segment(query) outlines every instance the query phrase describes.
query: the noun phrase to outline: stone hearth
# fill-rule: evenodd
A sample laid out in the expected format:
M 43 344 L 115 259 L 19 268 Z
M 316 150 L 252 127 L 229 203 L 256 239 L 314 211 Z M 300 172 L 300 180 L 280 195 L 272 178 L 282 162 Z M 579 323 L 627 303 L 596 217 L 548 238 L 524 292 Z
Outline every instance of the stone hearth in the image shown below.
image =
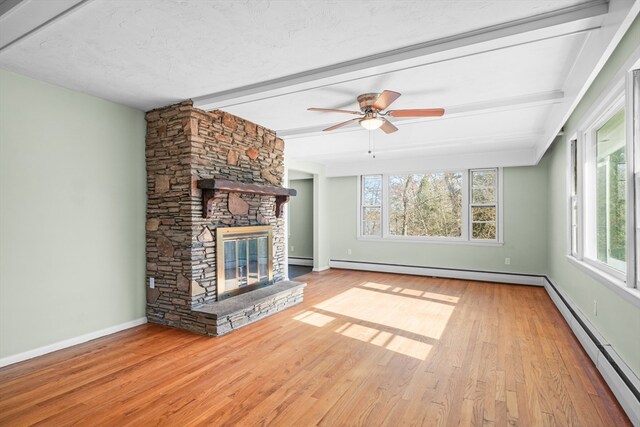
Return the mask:
M 277 216 L 276 205 L 283 202 L 282 196 L 271 194 L 276 188 L 281 188 L 284 174 L 284 141 L 276 137 L 275 132 L 222 111 L 207 112 L 193 107 L 191 100 L 147 112 L 146 162 L 147 170 L 147 285 L 152 277 L 156 288 L 147 288 L 147 317 L 149 321 L 209 335 L 218 335 L 302 301 L 303 284 L 294 284 L 277 292 L 275 286 L 284 279 L 284 219 Z M 223 301 L 217 302 L 216 273 L 216 228 L 224 227 L 255 226 L 268 225 L 272 230 L 272 270 L 274 285 Z M 214 181 L 239 183 L 241 188 L 269 188 L 268 192 L 220 191 L 204 194 L 198 183 Z M 234 304 L 233 300 L 242 297 L 246 305 L 231 313 L 225 313 L 223 308 Z M 272 296 L 257 302 L 245 296 L 260 291 L 263 296 L 274 291 Z M 239 312 L 246 313 L 247 320 L 239 320 Z M 220 313 L 228 314 L 225 327 Z M 203 200 L 208 211 L 203 213 Z M 217 309 L 216 304 L 226 304 Z
M 229 299 L 214 303 L 207 303 L 195 306 L 192 311 L 197 314 L 200 322 L 207 324 L 212 335 L 222 335 L 238 328 L 266 317 L 270 315 L 302 302 L 305 283 L 290 281 L 282 281 L 273 285 L 255 290 Z

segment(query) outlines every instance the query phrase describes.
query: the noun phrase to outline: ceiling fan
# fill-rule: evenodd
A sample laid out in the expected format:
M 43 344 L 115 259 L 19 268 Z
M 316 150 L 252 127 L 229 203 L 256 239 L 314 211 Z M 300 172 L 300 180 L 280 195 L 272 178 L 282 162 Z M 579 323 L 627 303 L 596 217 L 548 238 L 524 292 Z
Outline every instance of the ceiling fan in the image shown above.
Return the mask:
M 361 116 L 337 124 L 322 130 L 325 131 L 331 131 L 342 127 L 357 121 L 366 129 L 371 130 L 380 128 L 386 133 L 393 133 L 399 129 L 383 116 L 398 117 L 441 117 L 445 112 L 444 108 L 421 109 L 408 109 L 383 111 L 397 99 L 402 95 L 400 93 L 388 90 L 385 90 L 381 93 L 368 93 L 358 96 L 357 99 L 361 111 L 320 108 L 308 108 L 309 111 L 332 112 L 351 114 Z

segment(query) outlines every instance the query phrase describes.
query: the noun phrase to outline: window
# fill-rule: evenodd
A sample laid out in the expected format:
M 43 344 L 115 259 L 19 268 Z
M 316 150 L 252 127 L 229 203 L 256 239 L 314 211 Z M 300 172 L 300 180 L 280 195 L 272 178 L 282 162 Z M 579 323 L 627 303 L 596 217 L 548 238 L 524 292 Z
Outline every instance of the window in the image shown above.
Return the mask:
M 584 257 L 598 267 L 621 278 L 626 274 L 627 208 L 626 199 L 627 193 L 626 160 L 625 119 L 624 110 L 620 99 L 588 128 L 585 134 L 586 147 L 585 172 L 585 211 L 586 227 L 584 231 L 585 245 Z
M 573 138 L 570 142 L 570 201 L 569 199 L 570 207 L 570 251 L 571 255 L 576 256 L 578 252 L 578 197 L 577 199 L 578 191 L 578 163 L 577 140 Z
M 471 212 L 471 239 L 495 240 L 497 233 L 497 174 L 495 169 L 489 169 L 487 170 L 475 170 L 471 171 L 471 202 L 470 206 Z
M 624 125 L 624 110 L 619 110 L 600 127 L 595 132 L 595 211 L 595 220 L 596 256 L 597 260 L 621 272 L 626 272 L 626 197 L 627 191 Z
M 361 232 L 363 236 L 381 236 L 382 224 L 382 175 L 369 175 L 362 178 L 361 201 L 361 219 L 362 221 Z
M 439 173 L 399 175 L 392 175 L 388 177 L 389 199 L 389 234 L 395 236 L 462 237 L 462 172 L 441 172 Z
M 622 80 L 614 85 L 614 89 L 604 95 L 602 100 L 579 128 L 575 139 L 570 140 L 568 161 L 569 231 L 569 252 L 572 260 L 580 267 L 608 286 L 639 288 L 640 260 L 638 242 L 640 235 L 638 225 L 640 221 L 638 191 L 640 181 L 638 177 L 639 153 L 636 147 L 638 136 L 637 114 L 640 95 L 640 78 L 638 71 L 630 74 L 626 91 Z
M 407 239 L 451 241 L 499 242 L 499 169 L 493 168 L 470 170 L 381 175 L 365 175 L 360 178 L 360 236 L 366 238 Z
M 630 145 L 631 149 L 629 154 L 630 158 L 634 159 L 634 181 L 635 187 L 631 189 L 630 193 L 635 195 L 635 202 L 631 202 L 635 208 L 635 249 L 636 265 L 635 269 L 636 287 L 640 289 L 640 69 L 637 69 L 632 72 L 631 81 L 631 110 L 634 114 L 631 114 L 632 122 L 631 124 L 632 134 L 630 138 Z

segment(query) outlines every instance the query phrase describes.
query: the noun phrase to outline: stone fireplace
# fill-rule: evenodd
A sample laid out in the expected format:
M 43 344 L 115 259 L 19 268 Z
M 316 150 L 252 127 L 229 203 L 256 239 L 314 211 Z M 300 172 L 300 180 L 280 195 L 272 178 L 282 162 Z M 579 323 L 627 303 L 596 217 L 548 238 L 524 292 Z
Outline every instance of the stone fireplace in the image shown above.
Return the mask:
M 285 280 L 284 221 L 281 208 L 295 192 L 282 187 L 284 171 L 284 141 L 276 137 L 275 132 L 222 111 L 207 112 L 193 107 L 191 100 L 147 112 L 146 162 L 147 170 L 147 317 L 149 321 L 209 335 L 220 335 L 302 301 L 304 284 Z

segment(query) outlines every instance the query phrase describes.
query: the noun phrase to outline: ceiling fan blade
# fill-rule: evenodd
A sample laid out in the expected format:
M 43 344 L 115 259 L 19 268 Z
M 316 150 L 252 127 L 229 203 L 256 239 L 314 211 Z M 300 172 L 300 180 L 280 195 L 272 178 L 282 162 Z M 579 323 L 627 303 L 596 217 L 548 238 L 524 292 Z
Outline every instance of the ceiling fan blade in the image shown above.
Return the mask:
M 314 108 L 310 108 L 306 109 L 309 111 L 326 112 L 334 112 L 341 113 L 354 114 L 358 115 L 362 113 L 355 111 L 350 110 L 334 109 L 322 108 L 318 108 L 312 107 Z
M 344 122 L 339 123 L 323 130 L 324 131 L 331 131 L 347 125 L 353 122 L 359 121 L 361 119 L 359 118 L 354 118 L 356 119 L 351 119 Z
M 386 109 L 390 105 L 398 98 L 402 95 L 397 92 L 386 90 L 384 90 L 376 100 L 372 107 L 380 111 Z
M 398 128 L 385 118 L 382 118 L 383 122 L 383 123 L 380 128 L 381 129 L 387 134 L 392 133 L 398 131 Z
M 435 108 L 433 109 L 412 109 L 394 110 L 390 110 L 386 113 L 390 116 L 395 117 L 438 117 L 444 115 L 445 110 L 441 108 Z

